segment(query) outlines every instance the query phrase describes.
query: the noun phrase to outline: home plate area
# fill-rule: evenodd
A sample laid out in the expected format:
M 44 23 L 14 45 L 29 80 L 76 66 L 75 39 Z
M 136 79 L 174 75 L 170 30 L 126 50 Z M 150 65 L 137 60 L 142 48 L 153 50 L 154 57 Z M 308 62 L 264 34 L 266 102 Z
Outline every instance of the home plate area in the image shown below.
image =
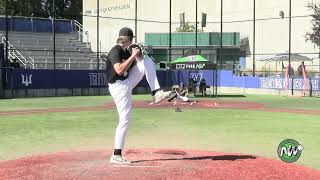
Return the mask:
M 26 179 L 30 180 L 37 179 L 130 179 L 210 179 L 304 179 L 320 179 L 320 172 L 310 168 L 293 164 L 288 164 L 277 160 L 258 157 L 250 155 L 204 151 L 164 149 L 130 149 L 125 151 L 125 156 L 128 160 L 132 161 L 132 165 L 113 165 L 108 163 L 111 150 L 96 151 L 76 152 L 58 153 L 42 156 L 36 156 L 7 161 L 0 161 L 0 179 Z

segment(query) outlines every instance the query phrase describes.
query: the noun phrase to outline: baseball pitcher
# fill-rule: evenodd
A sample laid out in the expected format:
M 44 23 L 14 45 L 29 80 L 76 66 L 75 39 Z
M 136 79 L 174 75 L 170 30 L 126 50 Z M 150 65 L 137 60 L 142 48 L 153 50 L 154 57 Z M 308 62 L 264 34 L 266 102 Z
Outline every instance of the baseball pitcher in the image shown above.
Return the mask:
M 142 79 L 144 75 L 145 75 L 151 90 L 154 102 L 158 102 L 169 97 L 170 92 L 165 92 L 160 89 L 159 83 L 156 74 L 156 70 L 153 62 L 151 58 L 141 53 L 141 48 L 135 47 L 130 48 L 131 54 L 127 48 L 132 44 L 133 37 L 133 31 L 129 28 L 125 27 L 120 30 L 116 45 L 108 52 L 107 67 L 107 75 L 109 91 L 112 97 L 117 109 L 119 120 L 115 133 L 114 152 L 110 159 L 110 163 L 115 164 L 131 164 L 122 155 L 122 150 L 124 147 L 126 134 L 131 120 L 132 98 L 132 90 Z

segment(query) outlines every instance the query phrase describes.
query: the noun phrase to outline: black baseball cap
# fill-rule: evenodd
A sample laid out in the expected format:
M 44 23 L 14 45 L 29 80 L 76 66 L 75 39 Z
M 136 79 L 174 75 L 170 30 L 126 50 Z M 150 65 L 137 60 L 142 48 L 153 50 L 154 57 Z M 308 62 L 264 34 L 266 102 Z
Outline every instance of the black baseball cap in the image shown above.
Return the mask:
M 129 28 L 127 27 L 123 27 L 125 28 L 120 29 L 119 34 L 119 36 L 124 36 L 135 37 L 133 35 L 133 31 Z

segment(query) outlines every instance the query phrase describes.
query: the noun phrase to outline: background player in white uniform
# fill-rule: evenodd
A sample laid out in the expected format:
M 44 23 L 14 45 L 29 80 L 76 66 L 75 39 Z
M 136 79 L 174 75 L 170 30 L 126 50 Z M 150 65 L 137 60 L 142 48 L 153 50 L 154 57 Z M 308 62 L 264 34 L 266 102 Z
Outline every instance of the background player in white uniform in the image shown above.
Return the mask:
M 153 62 L 151 58 L 147 56 L 144 58 L 137 58 L 140 52 L 138 47 L 132 49 L 131 55 L 127 48 L 131 43 L 132 45 L 133 33 L 130 28 L 122 28 L 119 33 L 119 36 L 117 40 L 117 44 L 108 52 L 107 67 L 107 74 L 109 90 L 116 106 L 119 117 L 119 122 L 115 134 L 114 152 L 110 159 L 110 163 L 117 164 L 129 164 L 130 162 L 123 158 L 122 153 L 124 146 L 127 130 L 131 120 L 132 98 L 132 90 L 142 79 L 145 74 L 155 102 L 158 102 L 169 97 L 170 92 L 165 92 L 161 90 L 156 74 L 156 70 Z

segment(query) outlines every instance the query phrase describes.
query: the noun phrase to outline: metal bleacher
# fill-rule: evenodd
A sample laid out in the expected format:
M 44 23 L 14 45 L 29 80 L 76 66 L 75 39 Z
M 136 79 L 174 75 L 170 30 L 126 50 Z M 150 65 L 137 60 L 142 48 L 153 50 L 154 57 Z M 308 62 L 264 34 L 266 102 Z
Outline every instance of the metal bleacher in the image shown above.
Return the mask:
M 19 64 L 20 62 L 20 67 L 36 69 L 54 69 L 54 48 L 55 50 L 55 69 L 74 69 L 78 70 L 83 69 L 97 69 L 97 54 L 91 50 L 90 44 L 88 41 L 88 32 L 84 30 L 81 24 L 75 21 L 74 32 L 66 33 L 56 33 L 54 38 L 54 34 L 50 32 L 32 32 L 10 31 L 8 33 L 8 42 L 4 31 L 0 31 L 0 42 L 5 43 L 7 40 L 9 49 L 9 58 L 11 61 L 15 58 Z M 104 68 L 105 64 L 101 60 L 99 69 Z M 54 40 L 55 38 L 55 49 L 54 46 Z
M 8 37 L 11 47 L 19 51 L 23 57 L 35 63 L 33 67 L 29 66 L 26 68 L 45 69 L 53 69 L 54 58 L 53 55 L 53 34 L 49 33 L 20 32 L 11 32 L 10 30 Z M 96 69 L 97 64 L 96 61 L 97 56 L 96 53 L 92 52 L 88 43 L 84 43 L 78 40 L 76 33 L 67 33 L 65 34 L 56 34 L 55 46 L 56 52 L 56 69 Z M 4 36 L 4 32 L 0 32 L 0 36 Z

